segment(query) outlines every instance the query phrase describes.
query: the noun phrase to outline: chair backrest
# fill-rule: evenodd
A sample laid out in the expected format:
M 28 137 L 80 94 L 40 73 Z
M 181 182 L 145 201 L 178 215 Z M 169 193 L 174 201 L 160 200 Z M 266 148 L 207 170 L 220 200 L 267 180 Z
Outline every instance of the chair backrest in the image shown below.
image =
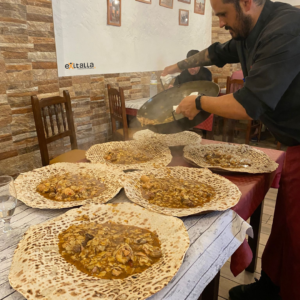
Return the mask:
M 235 125 L 237 121 L 235 120 L 229 120 L 231 119 L 224 118 L 223 128 L 223 132 L 222 141 L 226 142 L 233 142 L 234 140 L 234 131 Z M 244 83 L 243 79 L 233 79 L 229 76 L 227 76 L 226 89 L 226 94 L 230 94 L 235 92 L 243 87 Z
M 244 85 L 244 81 L 241 79 L 230 79 L 232 78 L 228 76 L 227 79 L 226 88 L 226 92 L 227 94 L 236 92 L 237 90 L 241 89 Z
M 77 149 L 77 143 L 70 98 L 69 91 L 63 91 L 63 97 L 56 96 L 54 97 L 44 98 L 40 100 L 35 96 L 31 97 L 32 108 L 35 122 L 42 161 L 43 166 L 49 165 L 49 154 L 47 144 L 68 136 L 70 137 L 71 147 L 73 149 Z
M 110 112 L 112 125 L 112 132 L 115 133 L 117 129 L 116 122 L 117 121 L 122 122 L 123 126 L 123 133 L 124 140 L 128 140 L 128 128 L 126 112 L 125 103 L 124 92 L 122 88 L 119 88 L 119 92 L 117 89 L 113 88 L 108 84 L 107 86 L 108 92 L 108 96 L 110 108 Z

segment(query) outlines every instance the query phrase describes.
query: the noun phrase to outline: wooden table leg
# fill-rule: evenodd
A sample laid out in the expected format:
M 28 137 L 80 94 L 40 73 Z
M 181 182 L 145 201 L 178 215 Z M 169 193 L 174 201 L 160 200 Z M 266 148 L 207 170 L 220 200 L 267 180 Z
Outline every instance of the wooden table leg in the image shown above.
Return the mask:
M 220 275 L 220 270 L 218 273 L 210 283 L 206 287 L 198 300 L 218 300 L 219 285 Z
M 250 224 L 253 228 L 254 238 L 248 237 L 248 242 L 253 254 L 253 258 L 251 263 L 250 264 L 246 269 L 246 271 L 253 273 L 255 272 L 257 261 L 257 257 L 259 244 L 260 234 L 261 221 L 262 217 L 262 211 L 263 201 L 257 208 L 250 218 Z

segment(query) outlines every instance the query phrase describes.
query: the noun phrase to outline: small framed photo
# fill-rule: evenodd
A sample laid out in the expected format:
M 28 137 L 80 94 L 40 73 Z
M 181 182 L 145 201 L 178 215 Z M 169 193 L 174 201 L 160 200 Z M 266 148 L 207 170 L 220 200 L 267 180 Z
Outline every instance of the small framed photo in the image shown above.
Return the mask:
M 186 26 L 190 25 L 189 24 L 189 12 L 188 10 L 180 9 L 179 10 L 179 25 Z
M 107 23 L 108 25 L 121 26 L 121 1 L 123 0 L 107 0 Z
M 194 4 L 194 11 L 195 13 L 204 15 L 205 13 L 205 1 L 207 0 L 193 0 L 195 1 Z
M 187 3 L 187 4 L 191 4 L 191 0 L 177 0 L 180 2 Z
M 159 2 L 159 6 L 160 5 L 164 7 L 172 9 L 173 7 L 173 0 L 160 0 Z
M 149 4 L 151 4 L 151 0 L 135 0 L 137 1 Z

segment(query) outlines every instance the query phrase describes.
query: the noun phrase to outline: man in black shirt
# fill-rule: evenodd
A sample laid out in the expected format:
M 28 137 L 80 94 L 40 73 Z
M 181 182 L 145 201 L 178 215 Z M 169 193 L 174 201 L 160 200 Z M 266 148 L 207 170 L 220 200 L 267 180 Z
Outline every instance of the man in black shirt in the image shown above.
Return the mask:
M 175 78 L 174 86 L 187 82 L 201 80 L 212 81 L 212 76 L 211 72 L 207 68 L 198 66 L 196 67 L 187 69 L 187 70 L 182 71 L 180 75 Z M 187 54 L 187 58 L 188 58 L 200 52 L 197 50 L 190 50 Z M 170 87 L 172 87 L 171 84 Z
M 201 97 L 201 105 L 204 110 L 225 117 L 235 119 L 261 119 L 275 136 L 277 140 L 286 145 L 291 146 L 300 145 L 300 119 L 298 115 L 300 108 L 300 91 L 298 87 L 300 83 L 300 10 L 287 4 L 283 4 L 278 2 L 274 3 L 268 0 L 264 5 L 258 5 L 252 0 L 252 6 L 256 6 L 254 12 L 259 15 L 253 21 L 249 32 L 248 25 L 242 26 L 238 23 L 245 18 L 244 23 L 249 24 L 248 14 L 240 17 L 230 11 L 226 11 L 232 2 L 224 4 L 221 0 L 210 0 L 214 9 L 214 2 L 219 2 L 223 4 L 216 12 L 220 19 L 220 26 L 229 30 L 232 35 L 233 39 L 223 44 L 217 43 L 189 58 L 165 69 L 162 76 L 195 66 L 214 65 L 221 67 L 228 63 L 241 63 L 245 79 L 245 86 L 235 93 L 215 98 L 205 96 Z M 184 99 L 178 109 L 192 119 L 198 112 L 195 106 L 195 96 L 191 96 Z M 236 24 L 231 25 L 230 21 L 239 18 Z M 250 10 L 247 6 L 248 0 L 245 5 L 245 10 Z
M 281 299 L 288 300 L 300 299 L 300 224 L 299 220 L 300 210 L 300 54 L 300 10 L 287 4 L 265 0 L 211 0 L 212 7 L 220 22 L 220 27 L 224 27 L 231 33 L 232 39 L 223 44 L 215 43 L 208 48 L 189 58 L 167 68 L 163 71 L 162 76 L 196 66 L 202 66 L 215 65 L 222 68 L 226 63 L 241 63 L 245 81 L 244 87 L 233 94 L 229 94 L 221 97 L 196 96 L 189 96 L 183 99 L 176 112 L 193 119 L 200 109 L 226 118 L 244 120 L 261 120 L 269 129 L 280 143 L 290 146 L 287 151 L 278 194 L 272 230 L 262 258 L 262 275 L 259 281 L 251 285 L 238 287 L 230 290 L 231 300 L 273 300 L 280 299 L 278 292 L 280 286 Z

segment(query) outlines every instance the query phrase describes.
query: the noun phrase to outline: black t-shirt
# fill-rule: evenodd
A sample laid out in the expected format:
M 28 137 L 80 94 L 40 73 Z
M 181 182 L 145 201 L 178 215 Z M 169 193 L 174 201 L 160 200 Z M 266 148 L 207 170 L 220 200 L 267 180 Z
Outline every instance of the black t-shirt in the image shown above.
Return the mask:
M 192 75 L 187 71 L 189 70 L 184 70 L 180 75 L 176 77 L 174 84 L 174 85 L 178 85 L 186 82 L 195 81 L 201 80 L 212 81 L 212 75 L 210 71 L 206 68 L 205 67 L 201 67 L 199 71 L 196 75 Z
M 234 98 L 245 108 L 248 115 L 256 120 L 261 120 L 270 130 L 279 142 L 289 146 L 300 145 L 300 9 L 293 7 L 288 4 L 267 0 L 256 25 L 245 40 L 239 41 L 231 40 L 223 44 L 217 43 L 211 45 L 208 49 L 210 58 L 213 64 L 219 67 L 223 67 L 227 63 L 241 63 L 245 79 L 245 84 L 243 88 L 234 93 Z

